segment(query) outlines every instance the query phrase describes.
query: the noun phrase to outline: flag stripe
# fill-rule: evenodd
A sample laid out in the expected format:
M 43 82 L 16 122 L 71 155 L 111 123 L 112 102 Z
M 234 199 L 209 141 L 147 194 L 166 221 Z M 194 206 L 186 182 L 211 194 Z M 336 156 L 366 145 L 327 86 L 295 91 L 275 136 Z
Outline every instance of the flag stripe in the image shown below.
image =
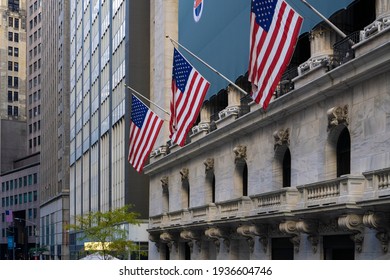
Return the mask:
M 178 143 L 183 143 L 187 134 L 191 128 L 191 125 L 196 121 L 197 115 L 194 114 L 199 111 L 205 94 L 209 86 L 204 80 L 198 73 L 194 73 L 194 77 L 191 84 L 198 85 L 195 87 L 191 85 L 191 91 L 189 95 L 186 95 L 185 101 L 181 103 L 186 105 L 182 106 L 179 114 L 178 115 L 178 127 L 180 127 L 175 135 L 172 139 Z M 195 94 L 198 92 L 203 94 Z M 180 95 L 182 93 L 175 93 Z
M 252 92 L 252 96 L 255 102 L 260 103 L 265 108 L 267 107 L 274 91 L 283 73 L 291 59 L 303 19 L 283 0 L 252 0 L 251 15 L 250 59 L 248 73 L 248 79 L 255 86 L 256 90 Z
M 156 140 L 163 124 L 163 120 L 160 118 L 137 98 L 134 96 L 132 96 L 132 119 L 130 124 L 129 143 L 129 148 L 128 161 L 138 172 L 142 172 L 145 162 L 146 162 Z
M 181 146 L 184 146 L 187 135 L 198 116 L 205 96 L 210 85 L 207 80 L 203 78 L 197 70 L 190 65 L 188 61 L 174 48 L 174 56 L 172 76 L 172 98 L 170 106 L 171 111 L 170 128 L 170 137 L 173 142 Z
M 283 52 L 287 53 L 285 55 L 281 55 L 275 66 L 271 76 L 269 79 L 272 83 L 268 83 L 266 88 L 262 91 L 266 92 L 273 91 L 277 86 L 283 74 L 284 70 L 288 65 L 292 56 L 294 49 L 295 48 L 285 48 L 284 47 Z M 265 105 L 265 107 L 267 107 L 269 103 L 272 96 L 272 95 L 268 94 L 270 95 L 262 95 L 260 102 L 261 103 Z M 292 39 L 296 38 L 294 44 L 295 46 L 299 31 L 301 29 L 297 28 L 299 29 L 295 29 L 293 33 L 289 33 L 288 35 L 291 35 L 289 39 L 294 40 Z M 294 16 L 298 19 L 296 15 Z
M 278 63 L 286 57 L 286 54 L 285 50 L 287 38 L 288 34 L 283 34 L 285 33 L 279 31 L 280 29 L 280 23 L 274 28 L 279 32 L 274 32 L 272 39 L 278 44 L 272 43 L 278 47 L 276 47 L 267 49 L 268 53 L 265 55 L 269 58 L 267 60 L 263 60 L 263 63 L 260 68 L 264 69 L 271 69 L 274 71 L 263 71 L 257 75 L 260 75 L 260 81 L 264 81 L 259 88 L 258 92 L 262 93 L 268 91 L 265 89 L 271 90 L 270 84 L 274 84 L 277 74 L 275 76 L 274 72 L 283 74 L 282 73 L 283 66 Z M 280 11 L 284 13 L 285 4 Z M 262 96 L 257 96 L 257 98 L 261 97 L 262 98 L 267 95 Z M 289 14 L 289 17 L 293 15 Z M 290 22 L 289 20 L 286 22 Z

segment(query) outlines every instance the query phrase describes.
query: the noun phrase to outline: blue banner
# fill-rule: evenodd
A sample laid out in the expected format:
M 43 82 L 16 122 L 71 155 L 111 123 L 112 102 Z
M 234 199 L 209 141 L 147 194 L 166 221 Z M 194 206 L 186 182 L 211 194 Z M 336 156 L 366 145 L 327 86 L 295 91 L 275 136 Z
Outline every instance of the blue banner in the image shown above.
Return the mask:
M 179 42 L 182 44 L 218 71 L 234 82 L 236 78 L 245 73 L 248 69 L 249 56 L 250 10 L 251 0 L 208 0 L 204 6 L 204 1 L 195 1 L 195 3 L 202 2 L 202 16 L 196 21 L 193 16 L 194 10 L 194 1 L 179 0 Z M 197 60 L 183 51 L 182 53 L 190 62 L 211 84 L 206 97 L 207 98 L 215 94 L 221 89 L 226 87 L 228 83 Z M 286 0 L 304 19 L 301 33 L 310 31 L 317 23 L 323 20 L 299 0 Z M 308 2 L 311 4 L 327 18 L 339 10 L 347 7 L 354 0 L 309 0 Z
M 7 239 L 8 249 L 11 250 L 14 248 L 14 236 L 8 236 Z

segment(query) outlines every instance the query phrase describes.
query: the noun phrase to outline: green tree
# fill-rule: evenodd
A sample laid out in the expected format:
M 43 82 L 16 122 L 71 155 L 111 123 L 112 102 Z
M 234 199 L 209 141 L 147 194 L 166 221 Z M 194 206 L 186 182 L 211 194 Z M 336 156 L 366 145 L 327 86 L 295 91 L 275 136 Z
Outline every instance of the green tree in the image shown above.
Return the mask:
M 105 212 L 90 212 L 84 215 L 75 216 L 75 224 L 69 224 L 68 229 L 78 232 L 81 232 L 83 236 L 79 239 L 82 241 L 89 242 L 90 246 L 84 250 L 100 254 L 103 259 L 108 259 L 110 255 L 115 256 L 124 255 L 130 251 L 138 250 L 138 246 L 128 239 L 128 231 L 124 224 L 139 225 L 138 216 L 139 218 L 139 213 L 130 211 L 132 207 L 131 205 L 126 205 L 126 206 Z

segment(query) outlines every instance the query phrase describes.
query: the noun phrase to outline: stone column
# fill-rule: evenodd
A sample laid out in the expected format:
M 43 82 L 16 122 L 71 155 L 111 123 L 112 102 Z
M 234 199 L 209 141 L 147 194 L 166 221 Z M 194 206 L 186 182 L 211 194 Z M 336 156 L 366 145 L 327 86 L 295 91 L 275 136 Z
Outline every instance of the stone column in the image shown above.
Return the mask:
M 387 0 L 376 0 L 376 15 L 377 19 L 380 19 L 387 16 L 390 16 L 390 2 Z
M 310 37 L 310 42 L 311 58 L 314 58 L 322 56 L 331 55 L 333 54 L 333 44 L 334 44 L 336 40 L 336 36 L 335 32 L 332 31 L 330 27 L 326 27 L 322 25 L 318 25 L 318 26 L 314 28 L 311 32 Z
M 156 0 L 151 2 L 151 32 L 150 37 L 151 42 L 150 53 L 151 57 L 150 74 L 150 96 L 151 100 L 168 111 L 169 111 L 170 106 L 172 71 L 173 57 L 173 46 L 169 39 L 166 38 L 167 35 L 176 40 L 178 39 L 178 0 Z M 169 138 L 169 128 L 165 124 L 156 142 L 156 146 L 161 146 L 166 144 L 166 142 Z M 169 118 L 165 114 L 164 118 Z M 155 109 L 153 105 L 150 108 Z M 164 116 L 161 112 L 160 116 Z

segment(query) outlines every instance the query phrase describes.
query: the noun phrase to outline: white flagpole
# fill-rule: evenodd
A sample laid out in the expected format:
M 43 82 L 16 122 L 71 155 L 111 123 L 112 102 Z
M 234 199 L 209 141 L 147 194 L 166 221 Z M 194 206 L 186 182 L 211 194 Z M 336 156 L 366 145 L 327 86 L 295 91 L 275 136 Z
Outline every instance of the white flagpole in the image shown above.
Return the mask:
M 301 0 L 302 2 L 312 10 L 319 16 L 328 24 L 329 24 L 331 28 L 335 30 L 341 37 L 345 38 L 348 36 L 344 33 L 336 26 L 324 16 L 317 10 L 312 6 L 305 0 Z
M 248 93 L 244 90 L 238 86 L 232 81 L 230 80 L 222 74 L 208 64 L 185 47 L 167 35 L 166 38 L 168 38 L 172 41 L 171 42 L 176 44 L 181 47 L 191 55 L 202 63 L 207 67 L 231 84 L 242 93 L 245 95 L 248 95 Z
M 141 97 L 149 102 L 170 116 L 170 113 L 168 112 L 164 109 L 152 101 L 141 94 L 134 89 L 129 86 L 125 84 L 123 85 L 130 90 L 135 93 L 140 97 Z

